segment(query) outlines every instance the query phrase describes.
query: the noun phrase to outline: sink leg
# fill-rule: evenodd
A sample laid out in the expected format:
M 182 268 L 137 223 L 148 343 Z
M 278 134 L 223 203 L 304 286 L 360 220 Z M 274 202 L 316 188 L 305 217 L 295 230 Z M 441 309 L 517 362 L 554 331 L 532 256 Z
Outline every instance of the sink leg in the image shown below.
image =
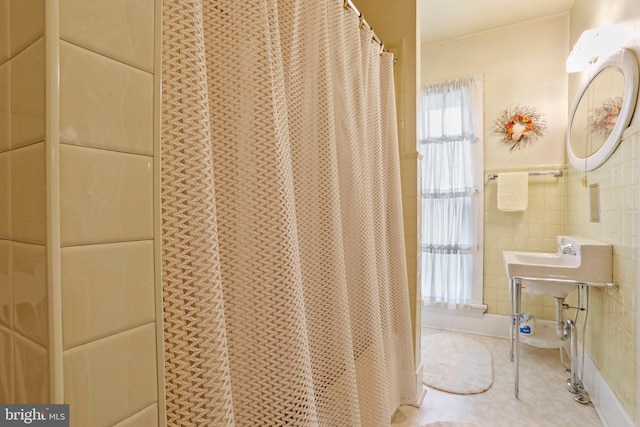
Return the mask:
M 519 317 L 521 306 L 521 282 L 517 280 L 514 280 L 514 306 L 515 310 L 514 315 L 515 323 L 512 332 L 515 335 L 514 340 L 515 372 L 515 376 L 514 387 L 515 398 L 517 399 L 519 394 L 519 361 L 520 357 L 519 350 L 520 345 L 519 338 Z
M 509 279 L 509 290 L 510 294 L 511 316 L 510 339 L 510 361 L 515 361 L 514 384 L 514 393 L 516 398 L 518 398 L 519 390 L 519 314 L 521 306 L 521 282 L 516 279 Z
M 517 326 L 517 320 L 515 316 L 516 307 L 515 306 L 515 279 L 509 279 L 509 291 L 510 301 L 511 323 L 509 332 L 510 344 L 510 361 L 514 362 L 514 345 L 515 333 Z
M 570 340 L 570 358 L 571 356 L 570 367 L 571 373 L 570 377 L 567 381 L 567 390 L 574 394 L 580 393 L 583 388 L 582 383 L 578 374 L 578 366 L 577 333 L 574 321 L 570 319 L 564 321 L 564 328 L 568 333 Z

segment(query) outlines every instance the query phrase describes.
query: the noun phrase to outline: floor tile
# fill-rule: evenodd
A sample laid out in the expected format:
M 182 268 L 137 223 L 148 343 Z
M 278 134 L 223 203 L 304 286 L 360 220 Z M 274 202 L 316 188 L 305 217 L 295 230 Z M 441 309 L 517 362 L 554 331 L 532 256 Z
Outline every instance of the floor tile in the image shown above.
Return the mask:
M 603 426 L 593 406 L 579 404 L 573 400 L 574 395 L 565 390 L 565 383 L 569 375 L 562 366 L 558 350 L 536 348 L 523 344 L 520 362 L 520 388 L 519 399 L 515 399 L 513 382 L 514 376 L 513 364 L 509 359 L 509 341 L 505 339 L 469 334 L 461 334 L 487 345 L 492 355 L 494 374 L 494 384 L 486 392 L 474 395 L 456 395 L 429 388 L 420 409 L 405 405 L 397 412 L 392 423 L 392 427 L 420 427 L 432 422 L 441 421 L 451 421 L 474 424 L 478 427 L 528 427 Z M 442 332 L 433 329 L 423 328 L 423 334 Z

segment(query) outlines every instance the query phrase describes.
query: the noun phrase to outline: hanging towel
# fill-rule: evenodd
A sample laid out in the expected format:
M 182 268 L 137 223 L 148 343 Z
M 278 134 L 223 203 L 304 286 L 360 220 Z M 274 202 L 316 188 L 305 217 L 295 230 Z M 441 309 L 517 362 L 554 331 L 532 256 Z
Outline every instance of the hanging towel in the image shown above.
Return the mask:
M 528 205 L 528 172 L 515 172 L 511 173 L 500 173 L 498 178 L 497 199 L 497 208 L 501 211 L 513 212 L 526 210 Z

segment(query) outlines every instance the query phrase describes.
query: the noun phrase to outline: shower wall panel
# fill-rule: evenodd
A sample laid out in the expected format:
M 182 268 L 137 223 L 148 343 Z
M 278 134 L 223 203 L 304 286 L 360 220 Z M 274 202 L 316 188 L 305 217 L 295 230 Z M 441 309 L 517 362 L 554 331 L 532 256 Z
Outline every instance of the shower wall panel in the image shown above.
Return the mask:
M 0 0 L 0 403 L 70 403 L 71 425 L 164 425 L 159 340 L 157 253 L 157 176 L 159 77 L 156 31 L 159 1 L 35 0 Z
M 138 419 L 153 420 L 153 425 L 159 422 L 158 357 L 156 346 L 156 291 L 154 215 L 154 148 L 154 102 L 159 98 L 154 85 L 155 71 L 155 0 L 118 1 L 78 0 L 59 0 L 60 106 L 59 150 L 60 162 L 60 241 L 64 396 L 76 425 L 109 425 L 124 421 L 136 424 Z
M 48 360 L 49 353 L 48 306 L 46 272 L 46 225 L 44 139 L 44 0 L 17 1 L 13 0 L 0 0 L 0 385 L 0 403 L 45 403 L 49 401 Z

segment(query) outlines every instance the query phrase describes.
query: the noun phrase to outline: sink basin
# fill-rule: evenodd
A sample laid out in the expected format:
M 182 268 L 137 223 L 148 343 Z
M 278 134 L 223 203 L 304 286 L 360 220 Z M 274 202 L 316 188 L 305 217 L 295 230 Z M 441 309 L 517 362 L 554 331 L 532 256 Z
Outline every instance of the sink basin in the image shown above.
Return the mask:
M 578 285 L 574 283 L 562 283 L 567 280 L 581 282 L 604 283 L 612 282 L 612 245 L 579 236 L 557 236 L 559 250 L 555 253 L 507 251 L 502 252 L 509 279 L 517 278 L 523 278 L 522 283 L 523 287 L 526 292 L 564 298 Z

